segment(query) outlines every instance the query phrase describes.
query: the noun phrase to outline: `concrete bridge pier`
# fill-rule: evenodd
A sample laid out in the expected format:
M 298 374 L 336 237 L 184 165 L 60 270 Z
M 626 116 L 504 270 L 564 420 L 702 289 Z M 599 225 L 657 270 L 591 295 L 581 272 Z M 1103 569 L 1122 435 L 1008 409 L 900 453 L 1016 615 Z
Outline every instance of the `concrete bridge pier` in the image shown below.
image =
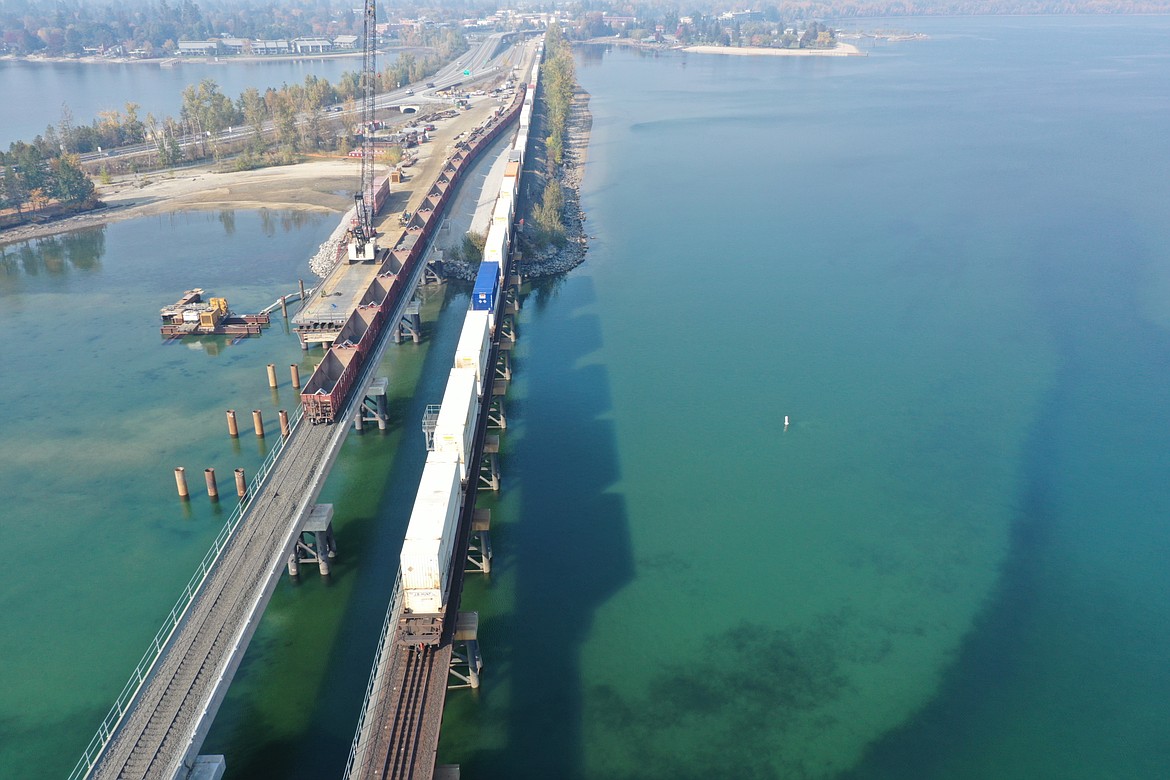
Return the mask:
M 444 280 L 437 270 L 437 265 L 443 261 L 444 256 L 442 248 L 434 247 L 428 254 L 426 263 L 419 284 L 423 286 L 442 284 Z M 443 225 L 446 226 L 446 220 Z
M 388 427 L 388 406 L 387 395 L 388 377 L 379 377 L 369 384 L 365 392 L 361 402 L 354 417 L 354 427 L 357 432 L 363 432 L 365 423 L 370 422 L 376 423 L 379 430 L 385 431 Z
M 449 670 L 448 689 L 470 688 L 477 689 L 480 684 L 480 675 L 483 665 L 477 638 L 478 624 L 478 612 L 459 612 L 453 639 L 453 646 Z
M 510 350 L 500 350 L 497 359 L 495 369 L 495 379 L 509 382 L 512 377 L 512 372 L 510 362 Z
M 300 564 L 317 564 L 321 575 L 326 576 L 330 574 L 330 560 L 336 557 L 336 544 L 332 526 L 333 504 L 319 504 L 314 506 L 301 529 L 295 538 L 288 556 L 288 571 L 290 576 L 299 576 Z
M 477 486 L 478 490 L 489 490 L 498 492 L 500 488 L 500 474 L 498 464 L 498 456 L 500 444 L 499 435 L 490 435 L 485 437 L 483 449 L 483 456 L 480 461 L 480 468 Z
M 421 342 L 421 324 L 420 305 L 418 300 L 411 300 L 404 309 L 401 320 L 392 328 L 392 336 L 395 344 L 401 343 L 404 338 L 409 337 L 416 344 Z
M 504 394 L 506 391 L 506 384 L 502 382 L 493 382 L 492 396 L 489 408 L 487 414 L 487 423 L 488 429 L 495 429 L 502 430 L 506 429 L 506 418 L 504 408 Z
M 490 509 L 482 508 L 473 509 L 471 532 L 468 543 L 467 564 L 465 572 L 490 574 L 492 553 L 490 534 Z

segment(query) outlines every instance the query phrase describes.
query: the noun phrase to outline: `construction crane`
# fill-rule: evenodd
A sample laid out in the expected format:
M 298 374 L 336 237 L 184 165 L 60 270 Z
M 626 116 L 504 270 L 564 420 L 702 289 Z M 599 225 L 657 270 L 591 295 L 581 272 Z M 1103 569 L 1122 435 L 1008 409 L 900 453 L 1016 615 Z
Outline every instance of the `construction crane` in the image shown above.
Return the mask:
M 373 143 L 375 95 L 376 59 L 376 13 L 375 0 L 365 0 L 363 19 L 364 46 L 362 67 L 359 78 L 359 88 L 361 104 L 360 118 L 361 136 L 361 178 L 359 188 L 355 195 L 355 218 L 351 229 L 353 240 L 351 258 L 361 257 L 365 254 L 366 246 L 374 240 L 373 211 L 375 202 L 373 189 L 374 167 L 374 147 Z

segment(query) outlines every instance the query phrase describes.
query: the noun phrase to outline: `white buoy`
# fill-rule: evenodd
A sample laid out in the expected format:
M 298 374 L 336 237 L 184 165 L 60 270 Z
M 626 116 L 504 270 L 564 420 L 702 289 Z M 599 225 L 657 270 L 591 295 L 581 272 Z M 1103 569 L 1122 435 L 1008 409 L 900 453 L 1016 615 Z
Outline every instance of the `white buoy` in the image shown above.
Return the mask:
M 786 431 L 789 426 L 789 416 L 785 414 L 784 419 L 784 428 Z

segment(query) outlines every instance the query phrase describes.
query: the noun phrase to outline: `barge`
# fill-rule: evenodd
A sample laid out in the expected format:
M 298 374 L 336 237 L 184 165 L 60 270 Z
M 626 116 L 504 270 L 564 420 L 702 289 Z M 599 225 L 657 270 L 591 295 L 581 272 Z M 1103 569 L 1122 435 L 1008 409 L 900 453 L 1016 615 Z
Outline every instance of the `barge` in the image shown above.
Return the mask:
M 188 336 L 209 335 L 244 336 L 259 335 L 263 327 L 270 325 L 269 315 L 265 313 L 238 315 L 230 311 L 226 298 L 212 297 L 205 302 L 203 298 L 204 290 L 199 287 L 185 292 L 179 300 L 160 310 L 163 324 L 159 330 L 164 338 L 180 338 Z

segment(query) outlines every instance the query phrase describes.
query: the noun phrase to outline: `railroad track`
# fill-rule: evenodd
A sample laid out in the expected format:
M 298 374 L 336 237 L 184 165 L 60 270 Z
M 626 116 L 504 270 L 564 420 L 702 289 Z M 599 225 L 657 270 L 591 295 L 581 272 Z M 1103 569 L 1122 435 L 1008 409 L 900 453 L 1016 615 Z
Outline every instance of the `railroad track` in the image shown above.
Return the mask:
M 247 625 L 254 604 L 284 557 L 290 518 L 296 514 L 305 479 L 320 466 L 330 429 L 299 425 L 285 455 L 239 529 L 203 589 L 140 696 L 140 703 L 129 713 L 91 775 L 95 778 L 142 779 L 171 776 L 184 756 L 192 734 Z

